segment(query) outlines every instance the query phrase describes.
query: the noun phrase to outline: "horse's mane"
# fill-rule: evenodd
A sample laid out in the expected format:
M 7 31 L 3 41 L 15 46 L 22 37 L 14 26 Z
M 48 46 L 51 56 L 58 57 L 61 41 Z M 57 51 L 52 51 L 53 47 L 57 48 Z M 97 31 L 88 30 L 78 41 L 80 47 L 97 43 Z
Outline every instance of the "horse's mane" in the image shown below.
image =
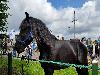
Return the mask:
M 33 28 L 33 24 L 36 28 L 38 28 L 41 38 L 45 41 L 50 41 L 50 40 L 57 40 L 57 38 L 55 36 L 50 33 L 49 29 L 46 27 L 45 23 L 42 22 L 42 21 L 36 18 L 31 17 L 29 18 L 29 22 L 31 23 L 29 24 L 26 20 L 25 18 L 22 22 L 19 28 L 21 31 L 22 29 L 25 30 L 27 28 L 27 24 L 30 27 L 32 25 Z M 32 31 L 34 31 L 33 29 Z M 32 24 L 30 25 L 30 24 Z M 34 24 L 35 24 L 35 25 Z

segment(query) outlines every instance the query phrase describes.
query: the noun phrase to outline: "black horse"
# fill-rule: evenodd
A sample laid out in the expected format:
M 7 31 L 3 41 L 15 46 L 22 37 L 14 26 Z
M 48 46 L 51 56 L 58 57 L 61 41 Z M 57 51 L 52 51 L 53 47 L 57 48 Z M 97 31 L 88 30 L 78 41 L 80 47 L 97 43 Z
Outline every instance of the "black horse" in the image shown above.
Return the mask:
M 73 39 L 71 40 L 59 40 L 53 35 L 52 35 L 46 26 L 41 20 L 31 17 L 30 16 L 28 22 L 27 22 L 26 18 L 23 20 L 20 26 L 20 31 L 19 35 L 16 40 L 15 47 L 14 47 L 17 52 L 20 53 L 24 51 L 24 49 L 33 39 L 34 38 L 36 39 L 37 45 L 40 52 L 40 54 L 39 59 L 42 60 L 53 61 L 66 63 L 77 64 L 82 65 L 86 65 L 86 66 L 88 65 L 87 56 L 87 48 L 78 40 Z M 45 63 L 41 62 L 41 67 L 44 69 L 45 75 L 53 75 L 55 69 L 56 70 L 62 69 L 68 66 L 63 66 L 55 64 L 49 63 Z M 79 75 L 88 75 L 88 69 L 84 68 L 80 69 L 81 68 L 76 68 L 76 70 L 78 74 Z

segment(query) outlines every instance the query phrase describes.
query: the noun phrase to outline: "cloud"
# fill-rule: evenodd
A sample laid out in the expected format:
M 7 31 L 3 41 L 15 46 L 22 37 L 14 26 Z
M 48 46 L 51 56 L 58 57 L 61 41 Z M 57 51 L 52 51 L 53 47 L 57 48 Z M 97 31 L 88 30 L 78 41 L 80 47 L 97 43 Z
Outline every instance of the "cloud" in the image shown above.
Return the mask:
M 96 10 L 99 11 L 100 11 L 100 0 L 96 0 L 95 3 L 96 1 Z
M 100 31 L 99 27 L 100 29 L 100 20 L 99 22 L 100 18 L 100 7 L 99 9 L 100 1 L 98 0 L 89 0 L 83 4 L 83 6 L 79 8 L 66 7 L 66 8 L 57 9 L 52 6 L 50 2 L 47 2 L 47 0 L 27 0 L 29 1 L 25 0 L 9 0 L 9 5 L 10 9 L 9 11 L 12 16 L 11 15 L 8 19 L 8 31 L 13 30 L 11 29 L 18 31 L 16 32 L 20 31 L 18 29 L 21 22 L 25 17 L 25 16 L 24 12 L 26 11 L 33 17 L 41 19 L 45 24 L 46 22 L 46 24 L 50 31 L 51 30 L 53 34 L 57 36 L 57 35 L 64 36 L 67 38 L 73 38 L 74 29 L 73 26 L 74 26 L 72 22 L 73 18 L 73 12 L 75 9 L 76 13 L 76 19 L 79 19 L 76 22 L 76 34 L 77 38 L 84 37 L 82 36 L 90 37 L 94 37 L 94 34 L 99 36 Z M 70 28 L 70 29 L 68 28 L 69 26 Z

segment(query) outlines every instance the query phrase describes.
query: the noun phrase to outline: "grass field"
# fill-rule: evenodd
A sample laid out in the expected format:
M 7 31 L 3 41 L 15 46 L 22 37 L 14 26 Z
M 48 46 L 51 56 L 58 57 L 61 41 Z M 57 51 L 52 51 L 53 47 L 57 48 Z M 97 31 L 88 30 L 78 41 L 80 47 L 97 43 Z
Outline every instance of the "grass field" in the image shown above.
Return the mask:
M 35 61 L 29 61 L 29 62 L 28 64 L 27 60 L 22 61 L 24 62 L 20 61 L 20 59 L 13 59 L 12 64 L 13 62 L 12 66 L 13 64 L 13 68 L 15 68 L 16 72 L 20 75 L 22 72 L 22 68 L 21 67 L 23 62 L 24 68 L 23 66 L 24 70 L 24 75 L 44 75 L 44 72 L 42 68 L 41 67 L 40 63 Z M 77 73 L 75 69 L 76 68 L 70 67 L 68 68 L 59 70 L 55 70 L 54 73 L 54 75 L 77 75 Z M 0 68 L 5 67 L 7 67 L 7 58 L 3 57 L 2 60 L 0 56 Z M 89 71 L 89 75 L 92 75 L 92 73 L 90 69 Z M 99 74 L 100 75 L 100 71 Z M 14 75 L 16 75 L 15 73 Z

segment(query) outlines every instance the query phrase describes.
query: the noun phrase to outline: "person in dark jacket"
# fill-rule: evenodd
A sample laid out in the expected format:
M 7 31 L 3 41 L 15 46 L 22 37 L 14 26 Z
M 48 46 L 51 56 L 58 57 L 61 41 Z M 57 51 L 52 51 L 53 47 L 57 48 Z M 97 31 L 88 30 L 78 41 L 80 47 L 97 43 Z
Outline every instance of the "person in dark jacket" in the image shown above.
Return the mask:
M 96 57 L 99 57 L 99 52 L 98 43 L 96 43 L 95 46 L 95 53 Z

